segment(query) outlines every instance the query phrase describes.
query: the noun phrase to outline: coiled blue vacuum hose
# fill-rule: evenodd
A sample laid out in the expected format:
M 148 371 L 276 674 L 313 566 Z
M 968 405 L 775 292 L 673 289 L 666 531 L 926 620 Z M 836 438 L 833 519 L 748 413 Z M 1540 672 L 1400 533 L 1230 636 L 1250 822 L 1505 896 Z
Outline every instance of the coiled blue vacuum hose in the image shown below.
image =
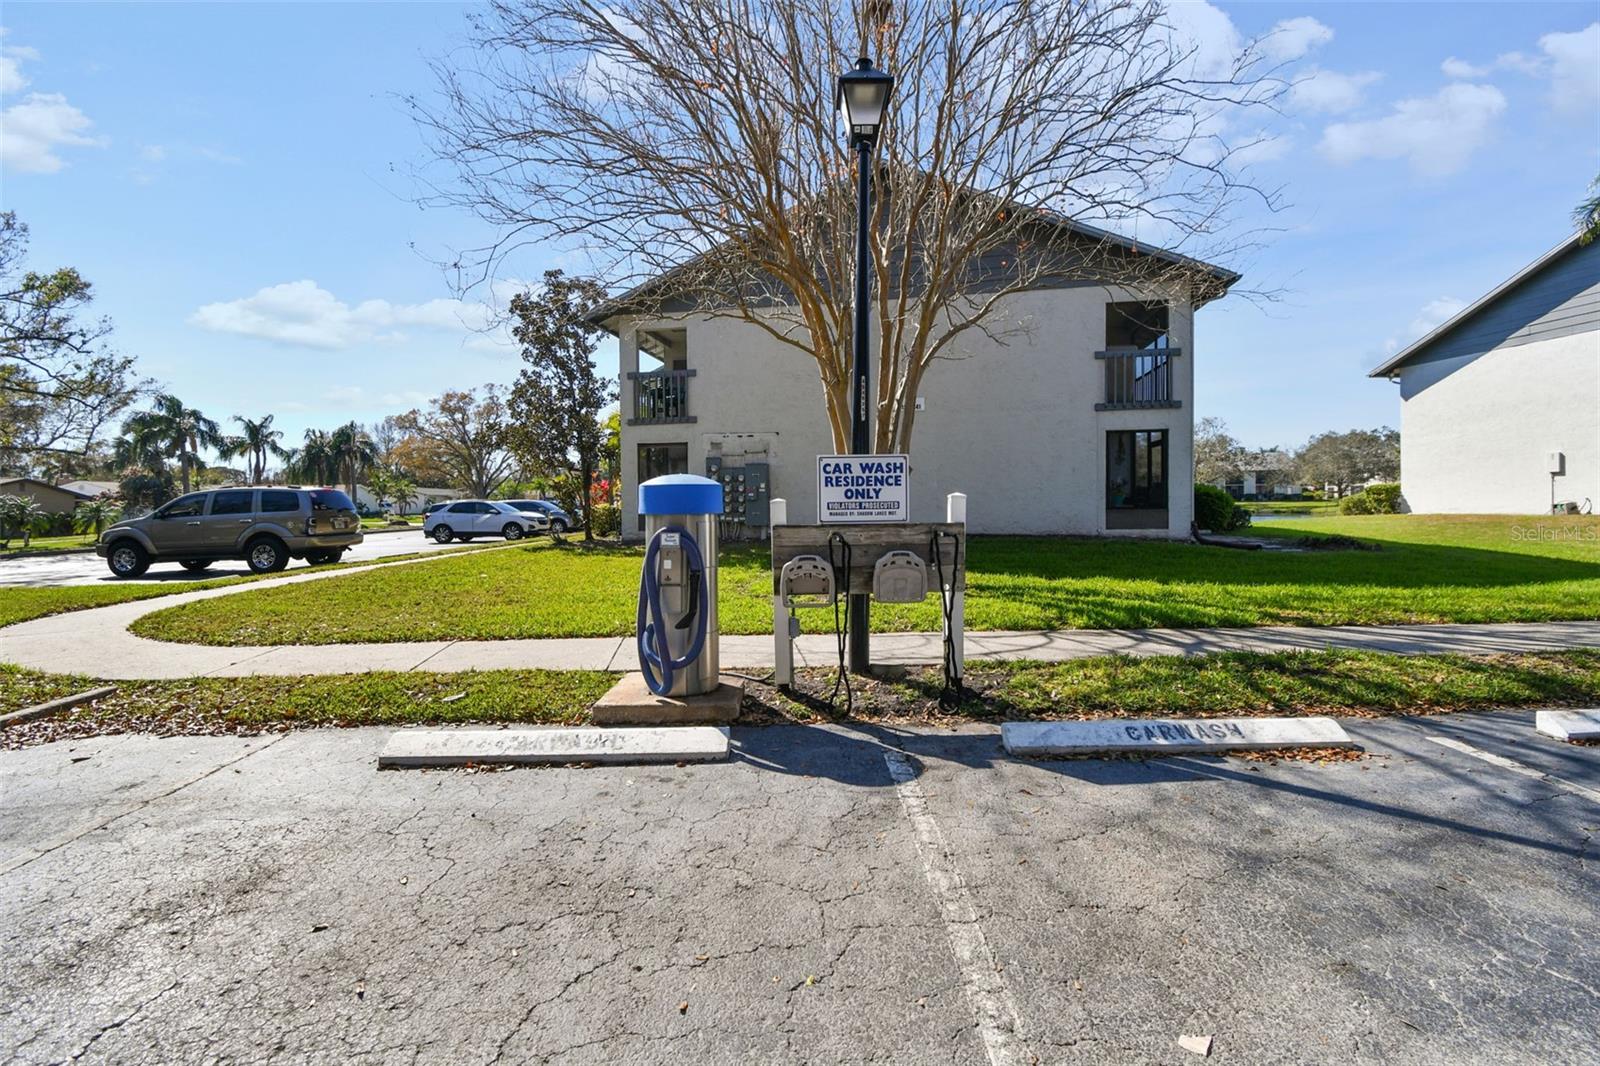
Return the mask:
M 651 692 L 664 697 L 671 691 L 674 671 L 686 669 L 700 656 L 707 635 L 709 598 L 703 557 L 698 543 L 687 530 L 680 526 L 669 526 L 657 531 L 650 540 L 642 570 L 636 624 L 640 669 Z M 678 533 L 692 583 L 690 590 L 692 617 L 683 619 L 679 624 L 680 629 L 692 624 L 695 628 L 691 643 L 683 658 L 674 659 L 671 655 L 656 569 L 663 534 Z

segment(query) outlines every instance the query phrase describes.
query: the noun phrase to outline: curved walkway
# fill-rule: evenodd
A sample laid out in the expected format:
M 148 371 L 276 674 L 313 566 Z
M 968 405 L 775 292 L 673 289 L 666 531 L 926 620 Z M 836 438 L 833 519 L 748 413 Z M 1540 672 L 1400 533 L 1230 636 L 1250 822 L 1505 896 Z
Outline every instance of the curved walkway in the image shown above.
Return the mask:
M 330 579 L 377 568 L 357 567 L 172 595 L 49 616 L 0 629 L 0 661 L 45 672 L 79 674 L 108 679 L 150 679 L 219 676 L 342 674 L 379 670 L 444 672 L 521 668 L 629 670 L 636 664 L 631 637 L 220 647 L 155 641 L 132 634 L 127 627 L 141 616 L 173 606 L 285 584 Z M 1600 647 L 1600 620 L 1578 622 L 1381 626 L 967 632 L 965 639 L 967 659 L 1056 661 L 1113 654 L 1143 656 L 1208 654 L 1228 651 L 1365 650 L 1407 654 L 1442 652 L 1485 654 Z M 940 636 L 932 633 L 874 634 L 874 661 L 886 664 L 938 664 L 942 655 Z M 721 665 L 733 669 L 764 669 L 773 666 L 773 641 L 769 635 L 721 637 Z M 827 633 L 801 636 L 796 646 L 798 665 L 825 666 L 838 661 L 834 636 Z M 424 565 L 446 556 L 436 557 L 384 565 Z

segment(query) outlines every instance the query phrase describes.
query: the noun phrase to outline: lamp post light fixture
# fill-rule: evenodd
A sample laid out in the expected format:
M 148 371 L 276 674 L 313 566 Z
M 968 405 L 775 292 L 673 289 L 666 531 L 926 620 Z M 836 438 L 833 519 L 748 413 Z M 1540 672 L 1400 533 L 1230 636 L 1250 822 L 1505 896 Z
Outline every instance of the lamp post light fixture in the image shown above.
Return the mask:
M 872 155 L 894 85 L 894 77 L 874 68 L 869 57 L 862 56 L 855 67 L 838 76 L 837 102 L 849 132 L 850 146 L 857 151 L 858 198 L 851 395 L 851 454 L 871 453 L 870 363 L 869 339 L 871 262 L 869 237 L 872 189 L 871 185 Z M 863 675 L 870 670 L 869 596 L 850 595 L 848 607 L 849 645 L 849 670 Z

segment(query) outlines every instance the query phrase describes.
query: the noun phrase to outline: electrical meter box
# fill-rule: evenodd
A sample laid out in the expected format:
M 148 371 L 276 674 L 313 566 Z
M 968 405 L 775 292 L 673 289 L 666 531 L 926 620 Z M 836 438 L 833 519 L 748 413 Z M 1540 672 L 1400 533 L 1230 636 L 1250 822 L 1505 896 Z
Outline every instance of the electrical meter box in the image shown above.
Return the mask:
M 1547 466 L 1548 472 L 1552 475 L 1561 475 L 1564 471 L 1564 453 L 1559 450 L 1552 450 L 1547 453 Z
M 898 550 L 886 553 L 874 564 L 872 596 L 876 601 L 887 603 L 904 603 L 919 602 L 925 598 L 928 592 L 927 566 L 924 560 L 912 551 Z
M 770 523 L 770 464 L 766 458 L 767 453 L 763 451 L 750 456 L 728 453 L 713 453 L 706 457 L 706 476 L 722 485 L 726 508 L 723 518 L 725 539 L 763 536 Z

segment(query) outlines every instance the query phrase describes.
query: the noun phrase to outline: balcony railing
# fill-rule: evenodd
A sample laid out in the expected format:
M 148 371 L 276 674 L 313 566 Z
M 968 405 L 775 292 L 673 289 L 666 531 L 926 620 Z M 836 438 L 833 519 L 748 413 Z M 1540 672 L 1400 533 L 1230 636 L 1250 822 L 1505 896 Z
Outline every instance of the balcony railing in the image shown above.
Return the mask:
M 633 386 L 633 403 L 632 414 L 628 421 L 630 425 L 657 423 L 678 423 L 695 422 L 695 417 L 689 413 L 688 395 L 690 378 L 697 372 L 692 369 L 632 372 L 627 375 Z
M 1115 410 L 1181 407 L 1181 401 L 1173 397 L 1173 369 L 1171 360 L 1182 352 L 1176 348 L 1114 350 L 1095 352 L 1095 358 L 1103 362 L 1105 381 L 1104 401 L 1096 404 L 1096 410 Z

